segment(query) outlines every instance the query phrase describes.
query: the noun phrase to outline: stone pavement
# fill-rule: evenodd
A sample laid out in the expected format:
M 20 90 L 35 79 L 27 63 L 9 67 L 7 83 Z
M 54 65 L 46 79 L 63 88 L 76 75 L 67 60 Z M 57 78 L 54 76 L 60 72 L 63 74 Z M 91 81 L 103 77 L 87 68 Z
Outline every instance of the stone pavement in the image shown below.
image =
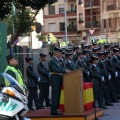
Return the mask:
M 114 106 L 108 106 L 110 107 L 106 106 L 108 109 L 106 110 L 104 110 L 104 116 L 99 118 L 98 120 L 120 120 L 120 102 L 118 103 L 114 103 Z

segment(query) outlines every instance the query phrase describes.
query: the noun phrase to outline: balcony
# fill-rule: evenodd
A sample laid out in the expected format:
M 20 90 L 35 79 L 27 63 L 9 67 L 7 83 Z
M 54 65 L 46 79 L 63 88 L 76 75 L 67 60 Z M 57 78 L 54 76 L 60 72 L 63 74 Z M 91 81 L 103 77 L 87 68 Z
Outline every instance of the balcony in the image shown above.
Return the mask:
M 120 10 L 120 4 L 117 5 L 115 4 L 111 5 L 108 5 L 107 7 L 107 11 L 114 10 Z
M 69 11 L 65 11 L 68 13 L 76 13 L 76 10 L 67 10 Z
M 93 28 L 100 28 L 101 26 L 101 22 L 97 21 L 93 21 L 92 25 L 93 23 Z M 85 24 L 85 28 L 91 28 L 91 22 L 86 22 Z
M 92 8 L 94 6 L 100 6 L 100 2 L 93 2 L 92 4 Z M 90 4 L 90 0 L 88 3 L 87 1 L 84 3 L 84 7 L 90 7 L 91 5 Z
M 68 32 L 75 31 L 77 31 L 77 26 L 73 25 L 69 25 L 67 28 Z
M 78 23 L 80 24 L 84 23 L 84 21 L 82 17 L 81 19 L 79 19 Z

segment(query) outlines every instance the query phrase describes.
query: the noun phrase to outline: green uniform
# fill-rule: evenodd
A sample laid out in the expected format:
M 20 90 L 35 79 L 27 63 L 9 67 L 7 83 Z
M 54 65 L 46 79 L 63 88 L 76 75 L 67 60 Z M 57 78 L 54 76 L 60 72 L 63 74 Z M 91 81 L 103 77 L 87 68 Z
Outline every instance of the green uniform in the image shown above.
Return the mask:
M 63 83 L 63 78 L 62 74 L 65 74 L 66 72 L 66 70 L 60 65 L 59 60 L 55 57 L 53 56 L 50 61 L 49 64 L 49 69 L 51 74 L 50 77 L 50 84 L 52 87 L 52 103 L 51 110 L 51 114 L 57 113 L 57 110 L 59 106 L 59 103 L 61 91 L 61 87 Z

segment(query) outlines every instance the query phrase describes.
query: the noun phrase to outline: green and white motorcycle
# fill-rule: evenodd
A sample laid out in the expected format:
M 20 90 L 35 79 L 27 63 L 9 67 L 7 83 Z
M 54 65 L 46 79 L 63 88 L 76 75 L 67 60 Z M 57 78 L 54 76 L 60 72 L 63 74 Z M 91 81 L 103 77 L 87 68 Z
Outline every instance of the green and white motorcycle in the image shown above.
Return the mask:
M 27 103 L 28 103 L 26 95 L 24 91 L 17 81 L 12 77 L 6 73 L 0 73 L 0 77 L 1 75 L 4 79 L 2 80 L 0 80 L 0 120 L 30 120 L 29 118 L 25 118 L 24 116 L 27 112 L 28 110 Z M 10 84 L 6 86 L 4 83 L 3 85 L 5 78 L 9 83 Z

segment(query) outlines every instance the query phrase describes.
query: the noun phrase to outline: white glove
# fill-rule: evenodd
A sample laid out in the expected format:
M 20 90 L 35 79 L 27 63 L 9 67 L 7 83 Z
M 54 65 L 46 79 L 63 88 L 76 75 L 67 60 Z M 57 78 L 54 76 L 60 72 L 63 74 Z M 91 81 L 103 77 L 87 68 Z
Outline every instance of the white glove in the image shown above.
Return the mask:
M 119 76 L 118 75 L 118 72 L 115 72 L 115 77 Z
M 109 81 L 111 79 L 111 75 L 109 75 L 108 78 Z
M 39 76 L 38 78 L 38 82 L 40 82 L 41 78 Z
M 102 77 L 101 81 L 104 82 L 104 77 Z
M 89 71 L 87 72 L 88 76 L 90 75 Z

